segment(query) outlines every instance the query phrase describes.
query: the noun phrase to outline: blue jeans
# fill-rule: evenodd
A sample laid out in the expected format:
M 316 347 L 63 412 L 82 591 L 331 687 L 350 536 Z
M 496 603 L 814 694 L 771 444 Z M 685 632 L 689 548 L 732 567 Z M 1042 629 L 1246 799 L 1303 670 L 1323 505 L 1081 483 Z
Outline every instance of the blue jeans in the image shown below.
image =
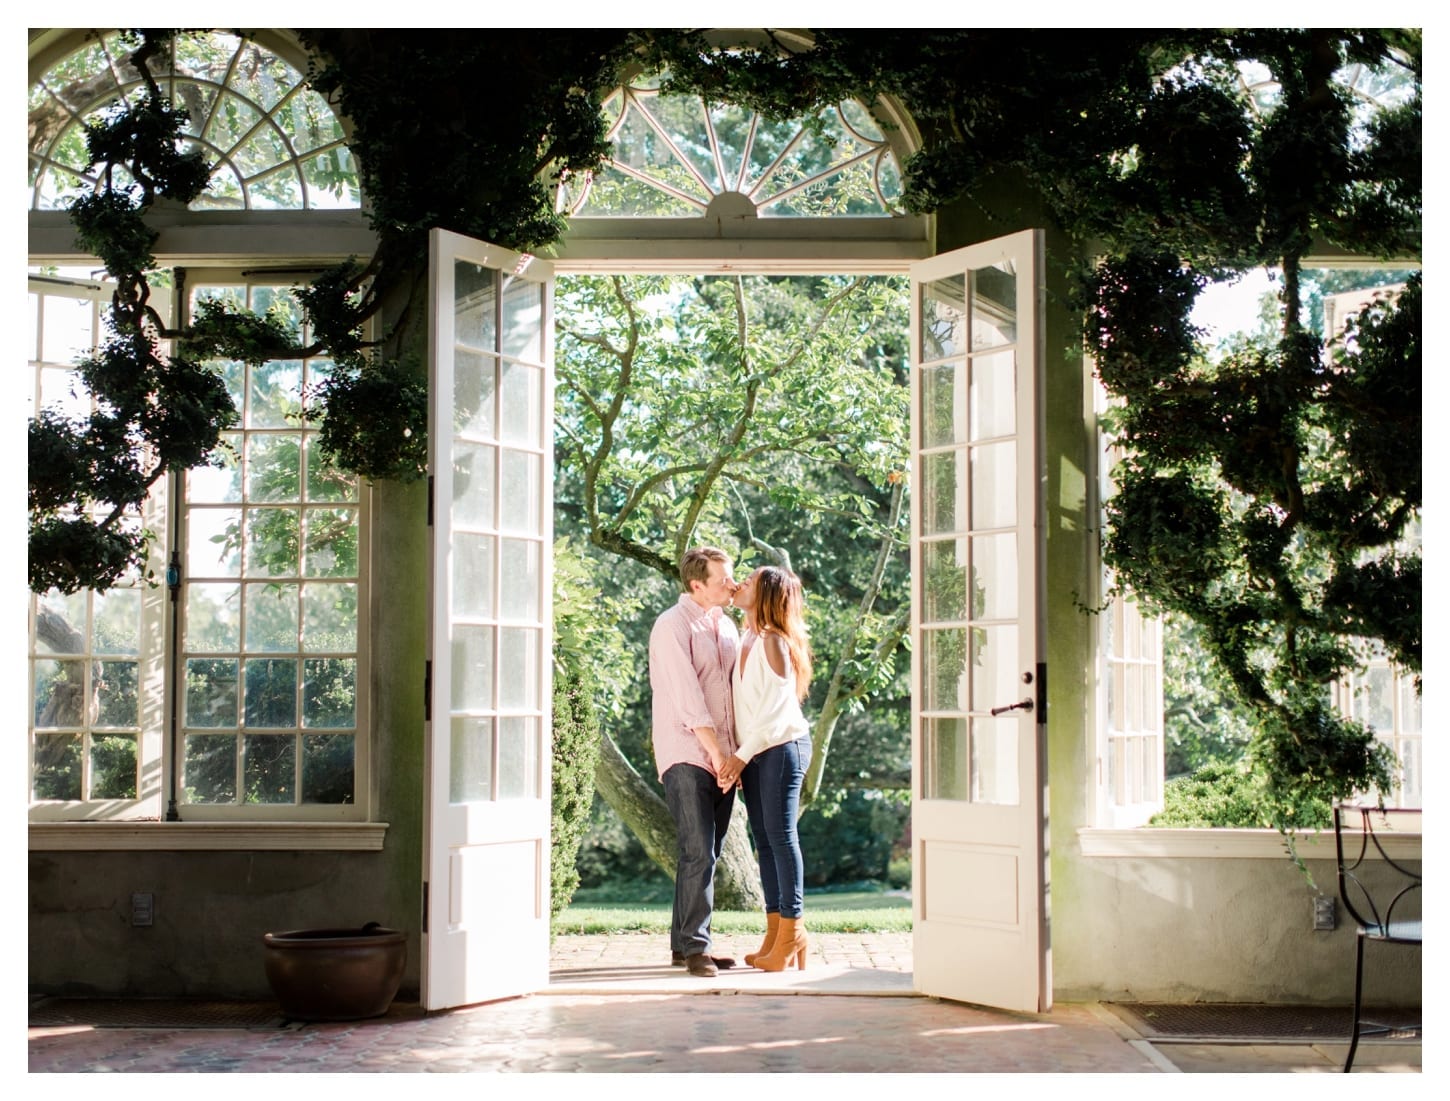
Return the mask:
M 803 782 L 811 760 L 813 746 L 808 734 L 772 748 L 752 757 L 742 773 L 742 784 L 751 833 L 756 847 L 766 912 L 778 912 L 782 918 L 798 919 L 802 914 L 804 881 L 802 856 L 796 827 Z
M 722 850 L 735 800 L 734 790 L 721 792 L 713 774 L 696 765 L 680 763 L 672 766 L 663 775 L 666 803 L 675 823 L 677 836 L 677 867 L 670 939 L 672 951 L 688 956 L 708 952 L 711 946 L 710 924 L 713 908 L 715 867 Z

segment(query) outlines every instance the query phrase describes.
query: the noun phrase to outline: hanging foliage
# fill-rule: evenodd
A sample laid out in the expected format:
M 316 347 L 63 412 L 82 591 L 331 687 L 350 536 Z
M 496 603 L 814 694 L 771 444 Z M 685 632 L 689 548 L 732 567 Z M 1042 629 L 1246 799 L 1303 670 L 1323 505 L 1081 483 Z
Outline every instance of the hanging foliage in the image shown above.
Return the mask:
M 343 264 L 314 290 L 306 311 L 347 376 L 322 395 L 340 440 L 360 441 L 359 455 L 379 440 L 424 442 L 397 429 L 416 372 L 402 366 L 421 351 L 426 233 L 436 225 L 530 251 L 556 240 L 564 224 L 551 199 L 559 173 L 595 168 L 607 150 L 600 102 L 633 66 L 669 72 L 666 87 L 788 116 L 846 100 L 895 96 L 921 129 L 922 147 L 904 166 L 903 205 L 916 212 L 974 200 L 983 182 L 1010 179 L 1040 198 L 1061 229 L 1101 260 L 1080 272 L 1085 341 L 1120 412 L 1114 426 L 1125 457 L 1104 537 L 1105 559 L 1148 605 L 1181 610 L 1199 625 L 1210 653 L 1261 719 L 1252 749 L 1285 805 L 1385 780 L 1384 761 L 1365 728 L 1336 719 L 1323 699 L 1328 683 L 1360 660 L 1358 636 L 1380 641 L 1406 668 L 1419 669 L 1420 557 L 1401 539 L 1419 516 L 1419 281 L 1363 316 L 1348 340 L 1330 349 L 1302 324 L 1303 259 L 1322 243 L 1381 259 L 1419 255 L 1421 212 L 1421 36 L 1418 31 L 1314 29 L 1228 30 L 817 30 L 808 49 L 779 38 L 729 43 L 691 31 L 551 30 L 473 32 L 318 30 L 303 35 L 316 60 L 309 80 L 349 117 L 379 246 L 366 265 Z M 156 193 L 181 198 L 206 177 L 177 148 L 175 119 L 153 86 L 150 97 L 94 128 L 94 162 L 126 166 L 130 181 L 107 186 L 74 212 L 82 239 L 123 279 L 121 340 L 150 393 L 182 385 L 147 357 L 144 272 L 152 243 L 139 217 Z M 68 546 L 56 533 L 80 509 L 123 515 L 148 477 L 208 454 L 228 411 L 182 386 L 176 405 L 206 431 L 104 499 L 32 483 L 32 585 L 105 583 L 138 546 L 114 518 Z M 53 460 L 62 482 L 110 485 L 125 477 L 153 423 L 118 392 L 107 422 L 60 427 L 42 415 L 32 425 L 32 468 Z M 1282 273 L 1279 331 L 1210 363 L 1187 319 L 1203 286 L 1266 265 Z M 1399 103 L 1364 120 L 1338 75 L 1359 64 L 1410 89 Z M 398 324 L 379 338 L 388 366 L 370 360 L 360 327 L 387 300 Z M 1277 88 L 1270 103 L 1243 87 L 1242 65 L 1265 69 Z M 375 476 L 410 476 L 417 456 L 405 446 Z M 388 419 L 364 387 L 394 386 Z M 154 49 L 166 32 L 147 33 L 140 49 Z

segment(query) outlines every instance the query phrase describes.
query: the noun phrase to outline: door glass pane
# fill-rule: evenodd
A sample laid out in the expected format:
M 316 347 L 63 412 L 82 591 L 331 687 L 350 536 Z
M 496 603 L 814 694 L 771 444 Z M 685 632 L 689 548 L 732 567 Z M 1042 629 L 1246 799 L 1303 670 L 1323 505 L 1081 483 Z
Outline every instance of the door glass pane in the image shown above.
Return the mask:
M 454 314 L 455 338 L 458 343 L 486 351 L 496 351 L 496 295 L 497 273 L 466 261 L 454 261 Z
M 966 711 L 968 707 L 966 663 L 967 655 L 967 630 L 958 628 L 922 631 L 923 659 L 922 665 L 923 685 L 923 711 Z
M 968 578 L 966 556 L 968 541 L 965 537 L 924 542 L 921 549 L 923 565 L 922 590 L 922 618 L 923 622 L 961 621 L 968 618 L 967 589 Z
M 971 798 L 973 802 L 1004 805 L 1019 804 L 1017 741 L 1020 720 L 1011 717 L 996 718 L 973 718 L 972 723 L 971 752 Z
M 970 364 L 971 391 L 969 403 L 970 415 L 970 439 L 974 441 L 1015 434 L 1015 352 L 1008 351 L 974 357 Z
M 960 387 L 960 380 L 963 364 L 957 361 L 924 368 L 920 373 L 921 429 L 921 447 L 928 448 L 964 441 L 965 435 L 963 430 L 966 419 L 964 410 L 965 396 Z
M 971 706 L 974 711 L 988 711 L 993 708 L 1012 704 L 1024 698 L 1029 688 L 1021 682 L 1017 647 L 1019 630 L 1015 624 L 989 627 L 974 627 L 971 631 L 971 665 L 972 683 Z
M 541 572 L 540 543 L 513 539 L 503 539 L 502 544 L 502 619 L 536 622 L 540 619 Z
M 955 718 L 933 718 L 924 720 L 926 778 L 923 787 L 924 797 L 930 799 L 965 800 L 968 796 L 969 774 L 967 764 L 967 719 Z
M 542 325 L 544 288 L 542 284 L 519 278 L 514 278 L 506 282 L 503 299 L 503 329 L 502 350 L 504 354 L 526 359 L 536 363 L 542 361 Z
M 965 352 L 965 278 L 961 275 L 954 275 L 925 284 L 921 288 L 920 326 L 921 356 L 923 362 L 950 357 Z
M 451 720 L 450 755 L 450 803 L 457 804 L 490 801 L 492 796 L 493 719 L 456 716 Z
M 536 629 L 504 628 L 500 630 L 500 709 L 535 709 L 541 706 L 539 655 L 539 641 L 541 632 Z
M 482 446 L 456 441 L 453 450 L 453 521 L 456 526 L 489 529 L 495 526 L 494 507 L 495 461 L 496 447 Z
M 972 347 L 974 351 L 1016 342 L 1016 286 L 1015 265 L 1010 261 L 1004 261 L 996 265 L 970 272 L 972 291 L 971 310 Z
M 1016 617 L 1018 608 L 1018 562 L 1016 532 L 1010 532 L 972 538 L 972 619 L 1011 619 Z
M 542 447 L 541 430 L 542 372 L 540 368 L 524 363 L 506 362 L 502 364 L 501 437 L 504 441 L 522 444 L 531 447 Z
M 964 449 L 922 456 L 923 481 L 921 513 L 921 534 L 926 535 L 959 531 L 965 527 L 966 513 L 966 473 L 967 453 Z
M 971 528 L 976 529 L 1012 526 L 1016 521 L 1016 445 L 1013 440 L 1000 443 L 982 445 L 971 449 Z
M 457 348 L 455 353 L 454 398 L 454 427 L 458 434 L 481 440 L 491 440 L 499 438 L 496 423 L 496 372 L 498 361 L 497 356 L 480 354 Z
M 494 548 L 496 540 L 493 536 L 473 534 L 459 531 L 453 537 L 451 606 L 453 614 L 461 618 L 492 618 L 494 614 L 493 600 L 495 559 Z M 509 590 L 507 585 L 504 592 L 507 599 Z
M 540 529 L 540 498 L 542 478 L 541 458 L 537 455 L 505 450 L 502 454 L 502 463 L 500 525 L 501 530 L 537 534 Z
M 535 798 L 539 791 L 539 721 L 531 717 L 512 716 L 499 718 L 499 799 Z
M 490 627 L 473 627 L 461 625 L 456 627 L 452 645 L 450 710 L 461 711 L 493 709 L 493 669 L 494 629 Z

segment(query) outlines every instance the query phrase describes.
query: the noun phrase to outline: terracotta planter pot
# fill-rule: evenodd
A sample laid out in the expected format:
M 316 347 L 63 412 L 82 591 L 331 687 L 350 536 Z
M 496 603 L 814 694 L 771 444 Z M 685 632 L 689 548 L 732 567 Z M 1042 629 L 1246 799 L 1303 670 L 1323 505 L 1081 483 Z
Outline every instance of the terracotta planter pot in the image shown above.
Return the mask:
M 360 928 L 308 929 L 264 934 L 265 976 L 288 1018 L 315 1021 L 361 1019 L 385 1014 L 403 978 L 406 956 L 406 935 L 373 922 Z

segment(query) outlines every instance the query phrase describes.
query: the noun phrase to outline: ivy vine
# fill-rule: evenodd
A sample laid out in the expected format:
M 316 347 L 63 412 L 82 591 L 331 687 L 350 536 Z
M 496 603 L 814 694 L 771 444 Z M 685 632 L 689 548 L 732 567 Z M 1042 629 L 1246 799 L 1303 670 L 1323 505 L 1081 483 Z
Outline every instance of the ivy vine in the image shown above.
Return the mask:
M 113 340 L 81 371 L 102 409 L 85 424 L 41 413 L 31 424 L 31 587 L 106 587 L 138 560 L 146 535 L 124 519 L 162 472 L 206 461 L 235 413 L 201 360 L 214 353 L 248 360 L 329 352 L 342 370 L 313 396 L 324 407 L 323 444 L 345 467 L 375 479 L 417 477 L 426 451 L 421 353 L 426 234 L 434 225 L 535 252 L 563 232 L 551 191 L 560 174 L 597 167 L 608 150 L 600 102 L 632 70 L 667 71 L 667 87 L 781 116 L 806 114 L 846 98 L 896 97 L 919 125 L 924 143 L 904 167 L 904 205 L 915 212 L 975 201 L 983 182 L 1008 179 L 1033 192 L 1091 262 L 1076 272 L 1084 342 L 1119 409 L 1112 424 L 1125 456 L 1103 538 L 1105 560 L 1142 602 L 1192 617 L 1209 652 L 1259 718 L 1253 751 L 1287 823 L 1306 802 L 1388 782 L 1388 762 L 1367 728 L 1335 715 L 1326 688 L 1377 641 L 1407 670 L 1420 670 L 1420 555 L 1404 538 L 1420 514 L 1420 279 L 1372 308 L 1333 346 L 1302 323 L 1306 258 L 1320 242 L 1386 260 L 1420 253 L 1422 48 L 1419 31 L 1318 29 L 1230 30 L 817 30 L 807 50 L 778 37 L 727 43 L 695 31 L 551 30 L 516 32 L 313 30 L 301 33 L 315 60 L 308 79 L 349 118 L 379 249 L 364 264 L 349 260 L 299 292 L 316 342 L 301 350 L 261 319 L 208 309 L 182 334 L 169 333 L 146 304 L 145 273 L 154 265 L 144 214 L 158 196 L 187 202 L 206 184 L 206 165 L 179 151 L 179 117 L 147 76 L 147 96 L 87 130 L 88 148 L 106 183 L 72 209 L 79 237 L 117 279 Z M 1204 286 L 1265 265 L 1282 273 L 1278 329 L 1212 357 L 1188 319 Z M 1412 94 L 1362 127 L 1336 73 L 1356 63 L 1405 77 Z M 1239 76 L 1251 61 L 1278 83 L 1277 103 L 1253 109 Z M 172 32 L 137 35 L 137 71 Z M 387 303 L 392 326 L 370 343 L 361 334 Z M 184 335 L 179 357 L 161 357 L 157 340 Z

